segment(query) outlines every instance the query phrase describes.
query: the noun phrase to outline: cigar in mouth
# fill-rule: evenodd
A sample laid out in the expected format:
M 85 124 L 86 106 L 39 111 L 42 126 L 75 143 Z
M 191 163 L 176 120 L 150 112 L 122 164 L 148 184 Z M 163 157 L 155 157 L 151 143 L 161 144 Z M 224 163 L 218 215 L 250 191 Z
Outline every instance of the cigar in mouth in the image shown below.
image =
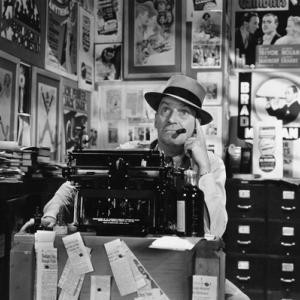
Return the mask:
M 177 130 L 176 131 L 177 136 L 178 135 L 181 134 L 186 133 L 186 129 L 185 128 L 181 128 Z

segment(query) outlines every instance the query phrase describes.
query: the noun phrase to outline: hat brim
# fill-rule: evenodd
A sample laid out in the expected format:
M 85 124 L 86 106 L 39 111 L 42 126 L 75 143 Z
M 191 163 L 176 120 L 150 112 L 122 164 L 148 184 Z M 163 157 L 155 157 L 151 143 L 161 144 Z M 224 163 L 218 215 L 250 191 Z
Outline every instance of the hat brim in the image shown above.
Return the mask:
M 212 116 L 206 111 L 192 104 L 188 101 L 182 98 L 175 95 L 165 93 L 153 92 L 146 92 L 144 96 L 148 104 L 156 111 L 157 111 L 160 103 L 163 97 L 164 96 L 168 96 L 180 101 L 181 101 L 192 107 L 196 112 L 196 117 L 200 119 L 201 119 L 201 125 L 205 125 L 209 123 L 213 120 Z

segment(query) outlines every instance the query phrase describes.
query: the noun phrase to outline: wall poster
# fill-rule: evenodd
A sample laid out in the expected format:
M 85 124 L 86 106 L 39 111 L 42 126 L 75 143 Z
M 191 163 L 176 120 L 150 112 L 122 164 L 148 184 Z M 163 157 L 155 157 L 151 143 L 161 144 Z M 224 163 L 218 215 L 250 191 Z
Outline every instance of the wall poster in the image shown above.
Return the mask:
M 95 83 L 98 83 L 104 80 L 121 80 L 122 52 L 122 44 L 95 44 Z
M 300 6 L 299 1 L 244 1 L 234 1 L 235 26 L 233 26 L 232 36 L 234 36 L 234 43 L 232 49 L 235 49 L 235 67 L 240 68 L 246 65 L 267 68 L 279 67 L 284 68 L 288 67 L 293 68 L 300 66 Z
M 16 116 L 15 98 L 16 92 L 16 85 L 17 63 L 17 59 L 11 60 L 7 60 L 0 56 L 0 141 L 10 141 L 14 140 L 16 136 L 15 132 Z
M 94 20 L 93 15 L 89 13 L 80 7 L 79 10 L 79 19 L 78 17 L 79 26 L 78 39 L 79 37 L 78 60 L 77 66 L 78 72 L 78 80 L 79 88 L 86 90 L 92 91 L 94 88 L 94 60 L 93 56 L 94 52 Z
M 89 112 L 90 99 L 91 97 L 89 92 L 82 90 L 80 90 L 75 82 L 68 80 L 64 80 L 62 87 L 63 113 L 63 124 L 64 128 L 63 133 L 64 139 L 64 154 L 68 154 L 66 153 L 73 150 L 76 146 L 80 146 L 80 139 L 83 138 L 83 139 L 90 135 L 89 130 L 88 118 Z M 86 143 L 81 145 L 85 148 L 89 145 Z
M 95 43 L 122 43 L 122 38 L 123 6 L 123 0 L 95 0 L 95 8 L 94 12 L 95 22 Z
M 0 39 L 1 49 L 21 59 L 26 62 L 40 67 L 44 67 L 45 43 L 46 21 L 46 7 L 43 1 L 26 0 L 28 1 L 20 0 L 0 0 Z
M 77 22 L 78 6 L 75 0 L 68 0 L 63 2 L 56 0 L 50 0 L 48 3 L 48 21 L 47 32 L 46 47 L 45 68 L 51 71 L 68 77 L 76 78 L 77 70 Z
M 59 155 L 59 148 L 61 148 L 61 142 L 59 132 L 59 91 L 60 81 L 55 75 L 43 70 L 33 68 L 32 85 L 33 96 L 36 100 L 36 105 L 32 109 L 35 122 L 35 145 L 38 147 L 49 147 L 50 149 L 52 160 L 57 160 Z

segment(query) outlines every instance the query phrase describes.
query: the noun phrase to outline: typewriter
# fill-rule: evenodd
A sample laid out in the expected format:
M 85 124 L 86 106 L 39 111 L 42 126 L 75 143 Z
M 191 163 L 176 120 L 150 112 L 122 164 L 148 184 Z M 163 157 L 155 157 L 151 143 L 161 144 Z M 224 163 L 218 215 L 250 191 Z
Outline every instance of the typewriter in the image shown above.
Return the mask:
M 165 161 L 163 154 L 153 150 L 82 150 L 69 152 L 67 166 L 63 171 L 63 176 L 74 183 L 79 191 L 74 203 L 74 222 L 80 231 L 94 230 L 100 235 L 128 235 L 141 236 L 151 233 L 173 233 L 176 229 L 176 190 L 175 177 L 181 177 L 181 172 L 169 166 Z

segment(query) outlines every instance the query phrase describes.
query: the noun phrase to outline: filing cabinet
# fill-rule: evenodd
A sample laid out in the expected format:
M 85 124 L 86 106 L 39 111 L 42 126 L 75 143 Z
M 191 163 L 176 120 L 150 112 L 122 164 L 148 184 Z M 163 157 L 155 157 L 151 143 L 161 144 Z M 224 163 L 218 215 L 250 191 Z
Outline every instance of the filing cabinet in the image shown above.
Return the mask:
M 286 299 L 293 300 L 300 299 L 300 257 L 276 256 L 269 256 L 267 259 L 267 300 L 279 300 Z
M 266 224 L 264 219 L 229 219 L 225 236 L 226 244 L 226 251 L 229 252 L 242 253 L 246 253 L 253 254 L 258 253 L 262 254 L 266 252 Z
M 226 259 L 226 270 L 227 276 L 225 277 L 236 285 L 248 295 L 252 299 L 258 300 L 265 299 L 265 294 L 266 284 L 265 280 L 266 274 L 266 262 L 263 256 L 259 255 L 250 255 L 232 254 L 228 253 Z
M 285 299 L 292 300 L 300 300 L 300 214 L 300 189 L 298 185 L 282 181 L 272 181 L 254 180 L 248 181 L 237 179 L 228 179 L 226 183 L 228 223 L 224 236 L 226 257 L 226 277 L 240 288 L 252 299 L 281 300 Z

